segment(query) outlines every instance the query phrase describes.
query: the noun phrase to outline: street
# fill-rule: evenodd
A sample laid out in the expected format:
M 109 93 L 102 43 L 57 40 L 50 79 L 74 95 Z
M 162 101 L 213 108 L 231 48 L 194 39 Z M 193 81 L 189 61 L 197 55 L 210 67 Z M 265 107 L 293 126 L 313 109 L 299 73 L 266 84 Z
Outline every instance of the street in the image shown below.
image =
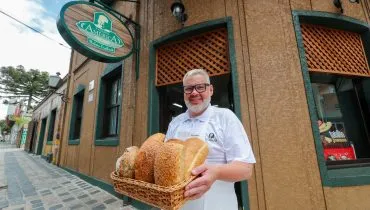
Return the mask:
M 31 209 L 39 210 L 48 209 L 92 209 L 96 210 L 101 209 L 113 209 L 130 210 L 134 208 L 123 203 L 123 201 L 103 190 L 86 182 L 78 177 L 52 164 L 48 163 L 39 156 L 33 155 L 6 143 L 0 142 L 0 209 L 12 209 L 10 210 Z

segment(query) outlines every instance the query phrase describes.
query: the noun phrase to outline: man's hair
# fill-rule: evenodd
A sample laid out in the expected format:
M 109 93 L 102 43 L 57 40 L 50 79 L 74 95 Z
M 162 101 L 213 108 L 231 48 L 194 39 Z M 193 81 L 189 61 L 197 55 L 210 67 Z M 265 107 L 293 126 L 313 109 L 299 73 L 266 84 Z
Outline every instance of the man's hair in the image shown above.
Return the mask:
M 189 76 L 190 77 L 197 75 L 201 75 L 205 78 L 207 83 L 210 84 L 210 79 L 208 73 L 203 69 L 193 69 L 189 71 L 184 75 L 183 80 L 183 84 Z

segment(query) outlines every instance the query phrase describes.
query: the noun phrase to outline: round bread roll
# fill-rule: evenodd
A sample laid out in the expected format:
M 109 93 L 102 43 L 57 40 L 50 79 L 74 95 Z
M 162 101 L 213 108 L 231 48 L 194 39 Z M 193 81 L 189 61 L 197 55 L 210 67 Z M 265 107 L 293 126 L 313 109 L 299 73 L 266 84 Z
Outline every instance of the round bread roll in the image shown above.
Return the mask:
M 174 185 L 184 180 L 184 174 L 185 160 L 184 162 L 185 154 L 185 148 L 183 145 L 176 143 L 165 143 L 159 150 L 156 156 L 154 164 L 154 170 L 155 184 L 163 186 L 169 186 Z
M 154 183 L 154 165 L 155 157 L 157 152 L 164 143 L 163 142 L 165 138 L 165 135 L 161 133 L 156 133 L 148 138 L 143 144 L 139 150 L 135 163 L 135 179 L 151 183 Z
M 137 146 L 134 146 L 126 148 L 123 154 L 117 161 L 116 166 L 116 170 L 119 176 L 121 177 L 132 178 L 133 180 L 135 173 L 135 160 L 137 156 L 139 149 Z

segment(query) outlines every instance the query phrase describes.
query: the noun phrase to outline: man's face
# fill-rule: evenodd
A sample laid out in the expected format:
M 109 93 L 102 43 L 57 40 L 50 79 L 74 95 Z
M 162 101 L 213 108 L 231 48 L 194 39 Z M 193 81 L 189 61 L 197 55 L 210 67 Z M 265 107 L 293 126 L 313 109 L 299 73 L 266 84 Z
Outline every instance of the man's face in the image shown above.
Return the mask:
M 213 86 L 208 84 L 204 76 L 200 75 L 193 75 L 195 76 L 188 77 L 184 82 L 184 90 L 188 89 L 189 92 L 192 89 L 191 93 L 185 93 L 184 91 L 184 100 L 187 107 L 193 115 L 194 114 L 198 114 L 204 111 L 210 103 L 211 97 L 213 94 Z M 198 88 L 199 92 L 197 90 Z

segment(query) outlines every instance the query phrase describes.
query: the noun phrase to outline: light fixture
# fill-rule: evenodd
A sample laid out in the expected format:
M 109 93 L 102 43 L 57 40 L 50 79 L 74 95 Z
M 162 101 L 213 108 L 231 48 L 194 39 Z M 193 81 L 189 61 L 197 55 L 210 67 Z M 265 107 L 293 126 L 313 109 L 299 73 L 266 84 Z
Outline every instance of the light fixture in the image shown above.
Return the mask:
M 182 108 L 183 108 L 183 106 L 177 103 L 176 103 L 171 104 L 177 107 Z
M 341 0 L 333 0 L 333 5 L 334 3 L 335 7 L 339 8 L 341 13 L 343 13 L 343 10 Z
M 333 0 L 333 3 L 335 6 L 336 7 L 341 10 L 339 11 L 342 13 L 343 13 L 343 9 L 341 0 Z M 360 0 L 349 0 L 350 3 L 360 3 Z
M 49 76 L 49 78 L 48 85 L 51 90 L 52 88 L 52 94 L 55 94 L 60 96 L 63 102 L 68 102 L 68 97 L 63 93 L 56 92 L 59 87 L 62 80 L 60 77 L 60 73 L 58 72 L 54 75 Z
M 181 22 L 181 23 L 183 26 L 188 17 L 186 13 L 185 15 L 185 9 L 184 4 L 180 1 L 182 0 L 175 0 L 173 4 L 172 2 L 171 9 L 173 16 L 175 16 L 178 21 Z

